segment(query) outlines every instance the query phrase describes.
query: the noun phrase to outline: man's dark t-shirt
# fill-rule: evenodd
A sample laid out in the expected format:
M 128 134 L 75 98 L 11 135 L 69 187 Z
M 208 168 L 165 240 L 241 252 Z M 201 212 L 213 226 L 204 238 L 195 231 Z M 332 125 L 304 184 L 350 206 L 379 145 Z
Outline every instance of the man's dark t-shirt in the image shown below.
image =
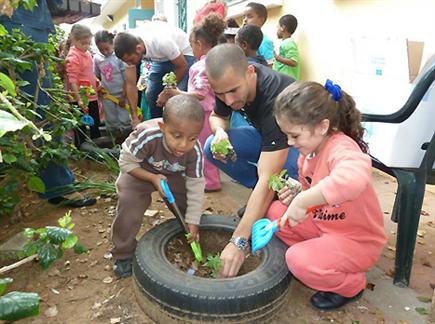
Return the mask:
M 287 75 L 274 71 L 268 67 L 257 64 L 252 64 L 257 72 L 256 96 L 253 102 L 249 105 L 245 107 L 240 111 L 259 132 L 262 136 L 261 151 L 270 152 L 284 149 L 288 147 L 286 134 L 282 133 L 277 124 L 272 112 L 275 99 L 281 92 L 284 89 L 295 80 Z M 224 117 L 229 117 L 233 110 L 218 98 L 216 98 L 216 104 L 214 111 L 216 114 Z

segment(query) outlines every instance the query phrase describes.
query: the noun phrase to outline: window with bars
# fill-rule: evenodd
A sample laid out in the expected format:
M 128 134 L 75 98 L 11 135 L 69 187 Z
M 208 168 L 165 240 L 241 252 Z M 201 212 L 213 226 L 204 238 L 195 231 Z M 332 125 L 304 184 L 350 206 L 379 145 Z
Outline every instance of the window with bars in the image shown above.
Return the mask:
M 178 0 L 178 24 L 179 28 L 187 32 L 187 0 Z

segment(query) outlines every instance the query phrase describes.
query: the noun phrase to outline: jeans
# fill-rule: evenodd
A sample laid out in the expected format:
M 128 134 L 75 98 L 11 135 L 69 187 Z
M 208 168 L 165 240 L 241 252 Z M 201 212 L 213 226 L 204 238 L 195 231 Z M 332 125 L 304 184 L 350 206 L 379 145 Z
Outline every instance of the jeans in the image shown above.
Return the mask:
M 147 98 L 150 111 L 151 118 L 155 118 L 162 117 L 162 108 L 157 106 L 156 103 L 159 94 L 163 91 L 164 87 L 162 83 L 162 79 L 165 74 L 175 70 L 175 66 L 169 60 L 164 62 L 152 62 L 148 78 L 148 83 L 146 93 Z M 183 91 L 187 91 L 188 77 L 188 72 L 187 70 L 181 82 L 178 83 L 178 88 Z M 193 56 L 189 56 L 185 55 L 184 57 L 187 63 L 189 69 L 191 65 L 195 62 L 195 58 Z
M 211 151 L 211 143 L 213 139 L 213 135 L 208 138 L 204 147 L 204 152 L 207 158 L 215 165 L 229 176 L 244 186 L 250 188 L 254 188 L 258 180 L 257 164 L 261 151 L 261 143 L 262 139 L 260 133 L 252 126 L 242 126 L 230 129 L 228 132 L 229 139 L 237 155 L 236 161 L 231 161 L 229 158 L 225 164 L 213 158 Z M 299 153 L 295 148 L 289 148 L 288 157 L 282 169 L 286 169 L 289 176 L 295 179 L 298 179 L 298 173 L 297 162 Z

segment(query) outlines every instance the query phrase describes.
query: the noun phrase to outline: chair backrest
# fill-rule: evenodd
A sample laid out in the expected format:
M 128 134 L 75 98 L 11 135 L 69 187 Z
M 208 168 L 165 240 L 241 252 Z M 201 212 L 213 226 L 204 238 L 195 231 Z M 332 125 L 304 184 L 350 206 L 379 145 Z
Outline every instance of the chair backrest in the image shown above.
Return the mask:
M 428 62 L 414 82 L 414 87 L 407 101 L 403 107 L 394 113 L 387 115 L 363 114 L 364 125 L 367 130 L 365 138 L 369 145 L 370 154 L 389 167 L 410 168 L 419 168 L 421 165 L 426 152 L 425 147 L 429 147 L 435 133 L 435 95 L 435 54 Z M 429 158 L 426 163 L 430 161 Z

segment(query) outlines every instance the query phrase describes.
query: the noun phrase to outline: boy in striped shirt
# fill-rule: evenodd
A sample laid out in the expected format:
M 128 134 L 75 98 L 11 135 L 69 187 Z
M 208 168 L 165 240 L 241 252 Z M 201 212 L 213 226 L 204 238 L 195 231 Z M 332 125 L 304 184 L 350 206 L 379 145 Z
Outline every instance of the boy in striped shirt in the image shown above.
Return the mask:
M 151 192 L 158 191 L 163 198 L 165 196 L 159 183 L 161 179 L 166 179 L 181 211 L 183 213 L 193 239 L 199 242 L 199 226 L 202 209 L 205 182 L 203 174 L 203 152 L 198 139 L 204 123 L 204 112 L 198 100 L 190 96 L 184 95 L 177 95 L 168 100 L 163 111 L 163 118 L 152 119 L 139 124 L 122 145 L 119 163 L 121 171 L 116 183 L 118 195 L 117 215 L 112 226 L 112 241 L 114 246 L 112 253 L 114 260 L 114 272 L 119 277 L 127 277 L 131 275 L 132 269 L 131 263 L 136 245 L 136 236 L 141 226 L 144 213 L 151 203 Z

